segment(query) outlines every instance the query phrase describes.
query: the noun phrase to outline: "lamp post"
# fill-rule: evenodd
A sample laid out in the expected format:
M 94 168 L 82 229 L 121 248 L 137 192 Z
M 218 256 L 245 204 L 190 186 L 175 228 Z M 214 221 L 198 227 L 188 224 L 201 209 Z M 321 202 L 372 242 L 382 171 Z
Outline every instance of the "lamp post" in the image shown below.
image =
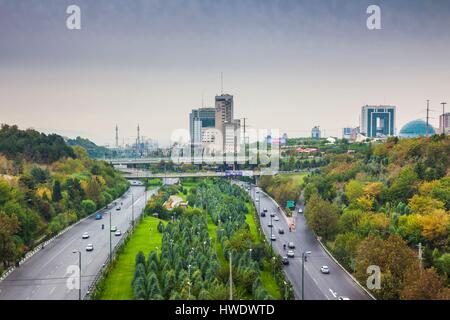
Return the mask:
M 132 192 L 132 229 L 134 229 L 134 195 Z
M 271 234 L 270 240 L 271 246 L 271 250 L 273 253 L 273 239 L 272 241 L 273 233 L 273 218 L 271 214 L 271 222 L 270 226 Z
M 73 250 L 73 254 L 78 253 L 79 257 L 79 300 L 81 300 L 81 271 L 82 273 L 81 266 L 81 251 L 77 250 Z
M 287 282 L 285 281 L 283 281 L 285 287 L 284 298 L 286 301 L 287 299 Z
M 191 292 L 191 285 L 190 272 L 191 266 L 189 263 L 188 268 L 188 286 L 189 284 L 188 293 L 188 300 L 190 300 Z
M 229 267 L 230 285 L 229 289 L 230 291 L 230 300 L 233 300 L 233 286 L 232 269 L 232 253 L 230 250 L 229 255 Z
M 306 255 L 310 255 L 311 253 L 311 251 L 305 251 L 303 252 L 302 253 L 302 282 L 301 280 L 302 286 L 302 300 L 304 300 L 304 269 L 305 259 Z
M 110 247 L 109 254 L 109 260 L 111 263 L 112 257 L 112 238 L 111 234 L 112 222 L 112 211 L 110 211 L 109 214 L 109 249 Z

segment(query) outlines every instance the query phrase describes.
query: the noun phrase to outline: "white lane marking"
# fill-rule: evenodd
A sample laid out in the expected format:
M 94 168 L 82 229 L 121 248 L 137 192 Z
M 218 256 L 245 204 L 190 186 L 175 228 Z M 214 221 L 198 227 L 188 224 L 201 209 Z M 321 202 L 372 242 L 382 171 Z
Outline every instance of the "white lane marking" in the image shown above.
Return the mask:
M 335 299 L 337 297 L 337 293 L 336 292 L 332 292 L 334 291 L 330 288 L 329 290 L 334 297 Z

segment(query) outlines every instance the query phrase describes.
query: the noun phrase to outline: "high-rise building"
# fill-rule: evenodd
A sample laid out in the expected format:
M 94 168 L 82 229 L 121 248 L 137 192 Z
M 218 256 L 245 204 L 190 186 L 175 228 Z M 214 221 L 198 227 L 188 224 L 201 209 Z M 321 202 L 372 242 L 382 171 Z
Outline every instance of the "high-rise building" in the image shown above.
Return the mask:
M 190 122 L 189 129 L 190 127 L 190 137 L 192 143 L 198 143 L 202 141 L 202 129 L 207 128 L 215 128 L 215 122 L 216 114 L 215 108 L 208 107 L 204 108 L 194 109 L 191 111 L 189 120 Z
M 351 140 L 356 140 L 357 136 L 359 132 L 359 128 L 358 127 L 356 128 L 350 127 L 347 127 L 343 128 L 342 138 L 344 139 Z
M 319 127 L 317 126 L 315 126 L 311 131 L 311 137 L 315 139 L 320 139 L 321 137 L 321 131 Z
M 232 120 L 234 121 L 227 122 L 223 125 L 224 129 L 224 153 L 226 154 L 230 154 L 239 153 L 240 151 L 240 120 Z
M 441 133 L 450 134 L 450 112 L 443 114 L 440 115 L 439 121 L 440 125 L 439 126 L 439 133 Z
M 224 134 L 224 124 L 228 122 L 232 122 L 234 118 L 234 109 L 233 96 L 226 94 L 222 94 L 215 97 L 215 126 L 218 130 Z
M 360 125 L 361 134 L 371 138 L 380 137 L 391 136 L 395 135 L 396 107 L 383 105 L 377 106 L 371 106 L 367 105 L 362 107 L 361 114 L 361 127 Z

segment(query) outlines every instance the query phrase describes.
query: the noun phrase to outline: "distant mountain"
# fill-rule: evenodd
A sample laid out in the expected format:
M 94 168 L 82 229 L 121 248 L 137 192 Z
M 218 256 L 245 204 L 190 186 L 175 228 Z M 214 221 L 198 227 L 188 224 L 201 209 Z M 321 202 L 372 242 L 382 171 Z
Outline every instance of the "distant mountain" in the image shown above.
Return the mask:
M 90 158 L 99 159 L 112 157 L 114 154 L 114 152 L 108 148 L 96 145 L 96 144 L 88 139 L 80 138 L 82 137 L 78 137 L 75 139 L 69 139 L 65 142 L 70 146 L 80 146 L 84 148 L 87 152 Z

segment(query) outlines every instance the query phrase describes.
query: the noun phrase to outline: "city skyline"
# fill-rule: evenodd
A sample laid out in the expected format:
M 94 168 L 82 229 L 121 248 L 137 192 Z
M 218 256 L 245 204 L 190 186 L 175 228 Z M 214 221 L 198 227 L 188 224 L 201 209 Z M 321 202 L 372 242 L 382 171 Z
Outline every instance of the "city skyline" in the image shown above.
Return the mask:
M 342 128 L 359 124 L 359 109 L 364 105 L 397 105 L 396 133 L 408 121 L 425 117 L 426 100 L 431 99 L 432 125 L 438 128 L 441 102 L 448 101 L 450 50 L 449 22 L 450 4 L 445 1 L 398 1 L 394 3 L 376 1 L 382 11 L 382 30 L 368 30 L 366 26 L 366 8 L 372 1 L 356 1 L 350 5 L 336 1 L 325 1 L 320 4 L 312 4 L 305 1 L 281 1 L 264 4 L 257 1 L 212 1 L 158 2 L 132 1 L 126 4 L 115 1 L 76 1 L 82 12 L 82 30 L 67 30 L 65 26 L 67 1 L 2 1 L 0 5 L 0 41 L 4 44 L 0 50 L 0 122 L 61 134 L 70 137 L 82 136 L 101 144 L 115 145 L 115 125 L 119 126 L 120 139 L 135 137 L 135 127 L 140 123 L 142 135 L 166 143 L 170 140 L 171 132 L 179 128 L 189 130 L 185 116 L 194 108 L 214 105 L 214 96 L 221 93 L 220 72 L 224 73 L 224 92 L 233 95 L 237 112 L 235 118 L 248 117 L 248 127 L 263 128 L 277 128 L 291 136 L 309 136 L 314 125 L 319 125 L 326 135 L 341 136 Z

